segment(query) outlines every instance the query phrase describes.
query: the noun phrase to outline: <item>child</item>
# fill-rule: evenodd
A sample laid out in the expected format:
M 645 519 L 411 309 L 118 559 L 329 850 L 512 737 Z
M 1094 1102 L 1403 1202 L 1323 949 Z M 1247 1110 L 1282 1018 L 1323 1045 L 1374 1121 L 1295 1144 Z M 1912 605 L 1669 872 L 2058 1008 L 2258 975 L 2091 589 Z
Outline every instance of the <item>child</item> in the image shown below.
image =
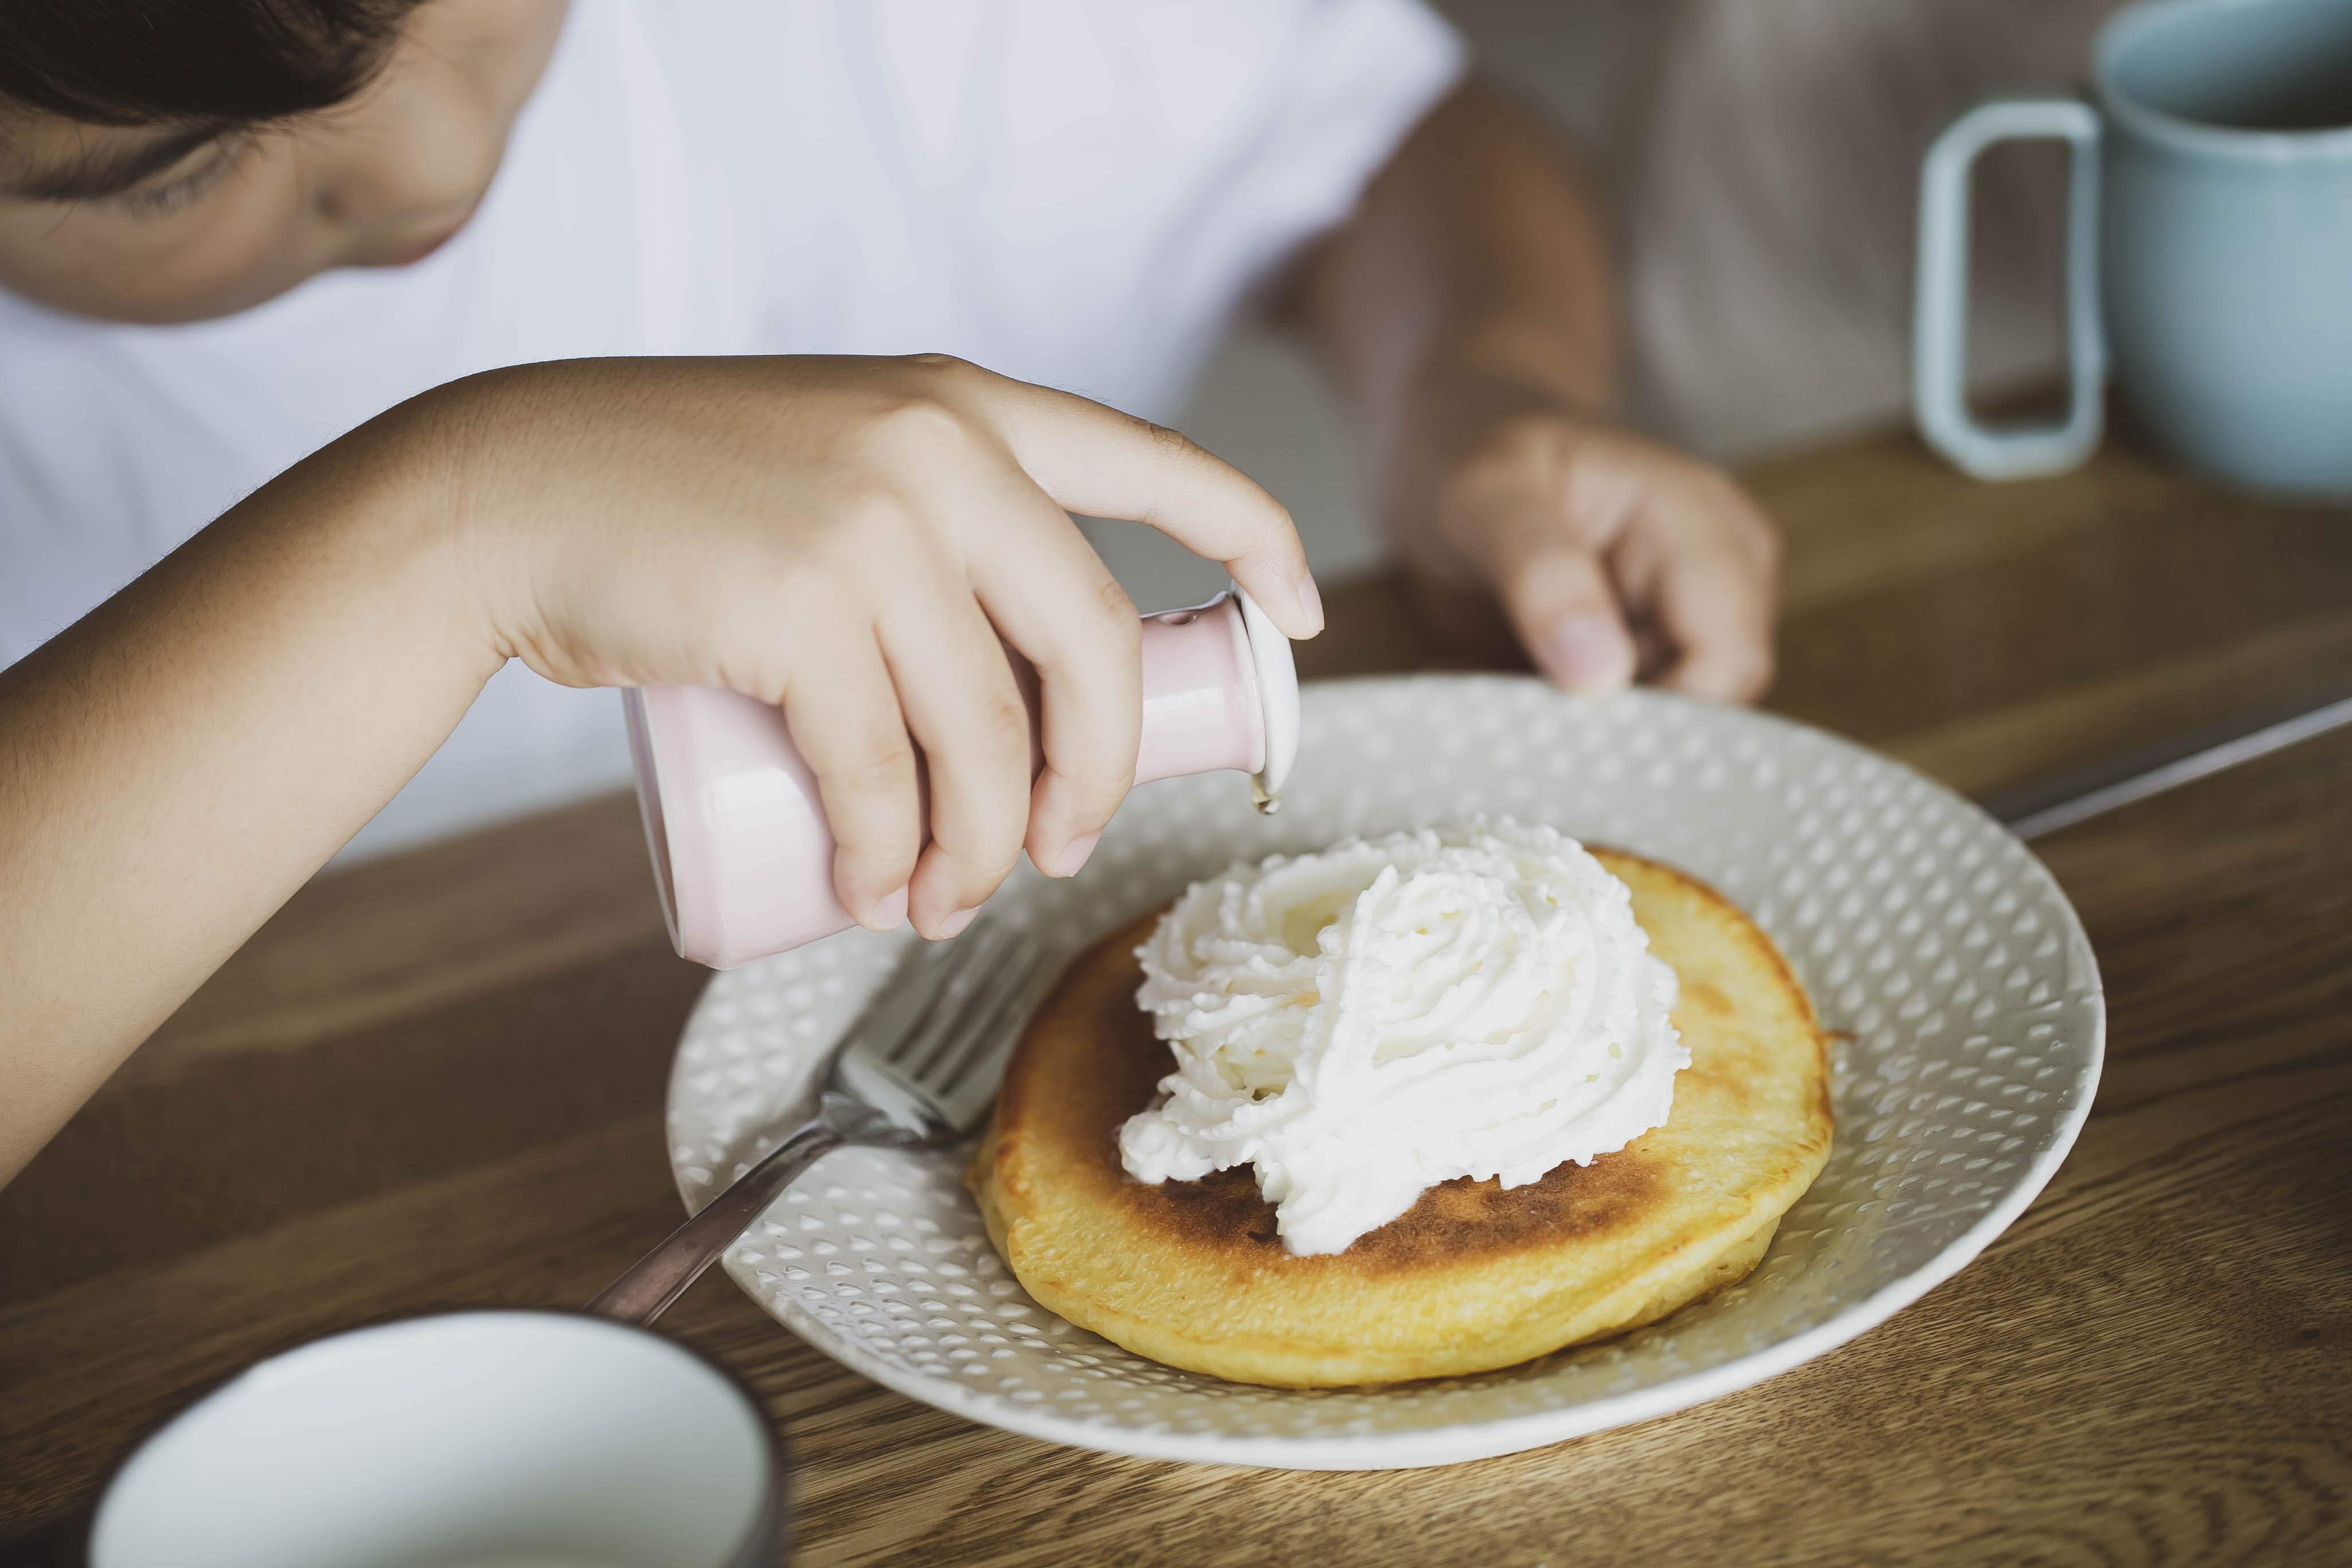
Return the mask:
M 1721 475 L 1605 425 L 1612 348 L 1604 267 L 1590 211 L 1562 160 L 1524 118 L 1456 80 L 1456 46 L 1412 0 L 1194 0 L 1102 8 L 1074 0 L 0 0 L 0 1178 L 11 1173 L 226 955 L 419 771 L 408 834 L 545 802 L 609 771 L 615 716 L 562 687 L 719 683 L 780 704 L 821 783 L 844 903 L 871 926 L 952 935 L 1025 850 L 1050 875 L 1077 870 L 1129 784 L 1139 719 L 1135 615 L 1066 513 L 1137 519 L 1223 563 L 1292 637 L 1319 629 L 1319 603 L 1286 513 L 1244 477 L 1125 410 L 1165 411 L 1223 321 L 1255 288 L 1315 342 L 1365 424 L 1402 551 L 1443 612 L 1498 596 L 1539 667 L 1569 686 L 1604 690 L 1641 672 L 1718 699 L 1750 697 L 1768 673 L 1771 535 Z M 1024 721 L 999 637 L 1041 670 L 1046 769 L 1032 784 Z M 931 778 L 931 840 L 916 828 L 916 752 Z

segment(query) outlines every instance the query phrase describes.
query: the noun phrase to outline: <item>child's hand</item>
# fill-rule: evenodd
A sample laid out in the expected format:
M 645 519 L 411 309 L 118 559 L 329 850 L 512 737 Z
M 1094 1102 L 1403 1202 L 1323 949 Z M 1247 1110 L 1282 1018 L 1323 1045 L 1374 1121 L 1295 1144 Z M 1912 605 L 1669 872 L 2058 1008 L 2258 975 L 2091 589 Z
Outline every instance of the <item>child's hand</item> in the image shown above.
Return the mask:
M 1750 700 L 1769 682 L 1777 548 L 1770 526 L 1738 486 L 1714 468 L 1616 428 L 1593 414 L 1613 404 L 1617 315 L 1600 202 L 1546 125 L 1503 95 L 1473 81 L 1433 109 L 1368 188 L 1349 221 L 1302 258 L 1278 304 L 1309 336 L 1372 431 L 1386 521 L 1442 636 L 1484 657 L 1506 656 L 1516 639 L 1544 673 L 1571 689 L 1605 692 L 1638 678 L 1722 700 Z
M 1639 678 L 1717 700 L 1752 701 L 1770 682 L 1779 543 L 1772 527 L 1737 483 L 1712 466 L 1623 431 L 1551 412 L 1520 412 L 1448 440 L 1432 424 L 1400 446 L 1408 471 L 1398 474 L 1400 549 L 1445 636 L 1461 644 L 1491 643 L 1496 598 L 1529 657 L 1545 675 L 1571 690 L 1605 693 Z
M 1066 512 L 1143 521 L 1228 568 L 1291 637 L 1319 631 L 1320 607 L 1288 514 L 1255 484 L 1178 436 L 1082 399 L 1008 380 L 950 359 L 928 357 L 572 362 L 494 373 L 436 393 L 414 406 L 447 456 L 448 502 L 470 552 L 492 647 L 572 686 L 673 683 L 724 686 L 779 705 L 814 773 L 838 847 L 835 882 L 846 910 L 881 929 L 907 914 L 926 936 L 953 935 L 1011 869 L 1023 846 L 1048 874 L 1074 873 L 1132 782 L 1140 710 L 1138 615 Z M 1036 667 L 1043 680 L 1045 772 L 1032 784 L 1028 720 L 999 637 Z M 929 769 L 930 844 L 918 827 L 917 747 Z

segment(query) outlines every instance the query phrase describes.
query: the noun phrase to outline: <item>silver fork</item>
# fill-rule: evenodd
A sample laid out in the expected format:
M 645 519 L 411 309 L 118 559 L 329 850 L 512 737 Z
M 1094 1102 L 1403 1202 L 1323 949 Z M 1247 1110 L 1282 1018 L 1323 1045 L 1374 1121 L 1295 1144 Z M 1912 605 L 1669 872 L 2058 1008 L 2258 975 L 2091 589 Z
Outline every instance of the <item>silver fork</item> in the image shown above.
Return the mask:
M 1043 955 L 1033 938 L 990 921 L 949 942 L 928 945 L 901 965 L 835 1048 L 826 1068 L 818 1112 L 587 1304 L 589 1313 L 634 1325 L 650 1324 L 765 1212 L 779 1194 L 826 1153 L 848 1145 L 928 1149 L 950 1143 L 976 1125 L 992 1104 L 1005 1057 L 1034 1004 Z

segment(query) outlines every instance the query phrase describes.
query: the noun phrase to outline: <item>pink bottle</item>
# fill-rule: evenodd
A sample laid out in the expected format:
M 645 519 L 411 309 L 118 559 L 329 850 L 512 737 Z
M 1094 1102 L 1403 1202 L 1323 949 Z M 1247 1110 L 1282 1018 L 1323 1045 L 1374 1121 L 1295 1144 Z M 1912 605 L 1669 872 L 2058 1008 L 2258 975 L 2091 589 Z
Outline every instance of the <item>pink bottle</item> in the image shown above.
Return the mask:
M 787 733 L 781 709 L 722 689 L 659 687 L 628 689 L 624 696 L 643 819 L 669 931 L 680 955 L 722 969 L 795 947 L 855 925 L 832 889 L 834 844 L 811 772 Z M 1230 768 L 1252 774 L 1253 799 L 1271 812 L 1294 760 L 1298 738 L 1298 689 L 1288 641 L 1247 595 L 1235 588 L 1198 607 L 1144 616 L 1141 655 L 1143 717 L 1135 782 Z

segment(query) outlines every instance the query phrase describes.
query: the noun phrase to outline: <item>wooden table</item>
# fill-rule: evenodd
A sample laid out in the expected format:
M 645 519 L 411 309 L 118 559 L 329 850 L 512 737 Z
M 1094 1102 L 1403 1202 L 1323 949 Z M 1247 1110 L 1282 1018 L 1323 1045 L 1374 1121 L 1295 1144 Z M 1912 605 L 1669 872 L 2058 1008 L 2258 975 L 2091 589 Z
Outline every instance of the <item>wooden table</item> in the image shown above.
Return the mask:
M 1597 1564 L 1621 1563 L 2347 1561 L 2352 1541 L 2352 732 L 2340 733 L 2066 832 L 2040 846 L 2092 933 L 2113 1007 L 2107 1073 L 2080 1145 L 2037 1205 L 1968 1270 L 1857 1342 L 1762 1386 L 1633 1428 L 1446 1470 L 1330 1475 L 1246 1471 L 1098 1457 L 977 1427 L 876 1387 L 799 1343 L 714 1271 L 665 1322 L 755 1384 L 794 1446 L 803 1563 Z M 581 1302 L 679 1217 L 660 1127 L 672 1042 L 705 976 L 666 949 L 630 805 L 607 799 L 323 880 L 302 892 L 152 1041 L 0 1201 L 0 1537 L 58 1528 L 141 1434 L 236 1366 L 312 1335 L 432 1307 Z M 1964 481 L 1895 436 L 1766 468 L 1749 477 L 1790 539 L 1783 674 L 1771 706 L 1879 746 L 1966 791 L 1985 792 L 2312 688 L 2352 669 L 2352 511 L 2257 505 L 2114 452 L 2075 477 L 1993 489 Z M 1374 580 L 1333 593 L 1332 632 L 1301 651 L 1312 674 L 1412 668 L 1429 654 L 1394 583 Z

